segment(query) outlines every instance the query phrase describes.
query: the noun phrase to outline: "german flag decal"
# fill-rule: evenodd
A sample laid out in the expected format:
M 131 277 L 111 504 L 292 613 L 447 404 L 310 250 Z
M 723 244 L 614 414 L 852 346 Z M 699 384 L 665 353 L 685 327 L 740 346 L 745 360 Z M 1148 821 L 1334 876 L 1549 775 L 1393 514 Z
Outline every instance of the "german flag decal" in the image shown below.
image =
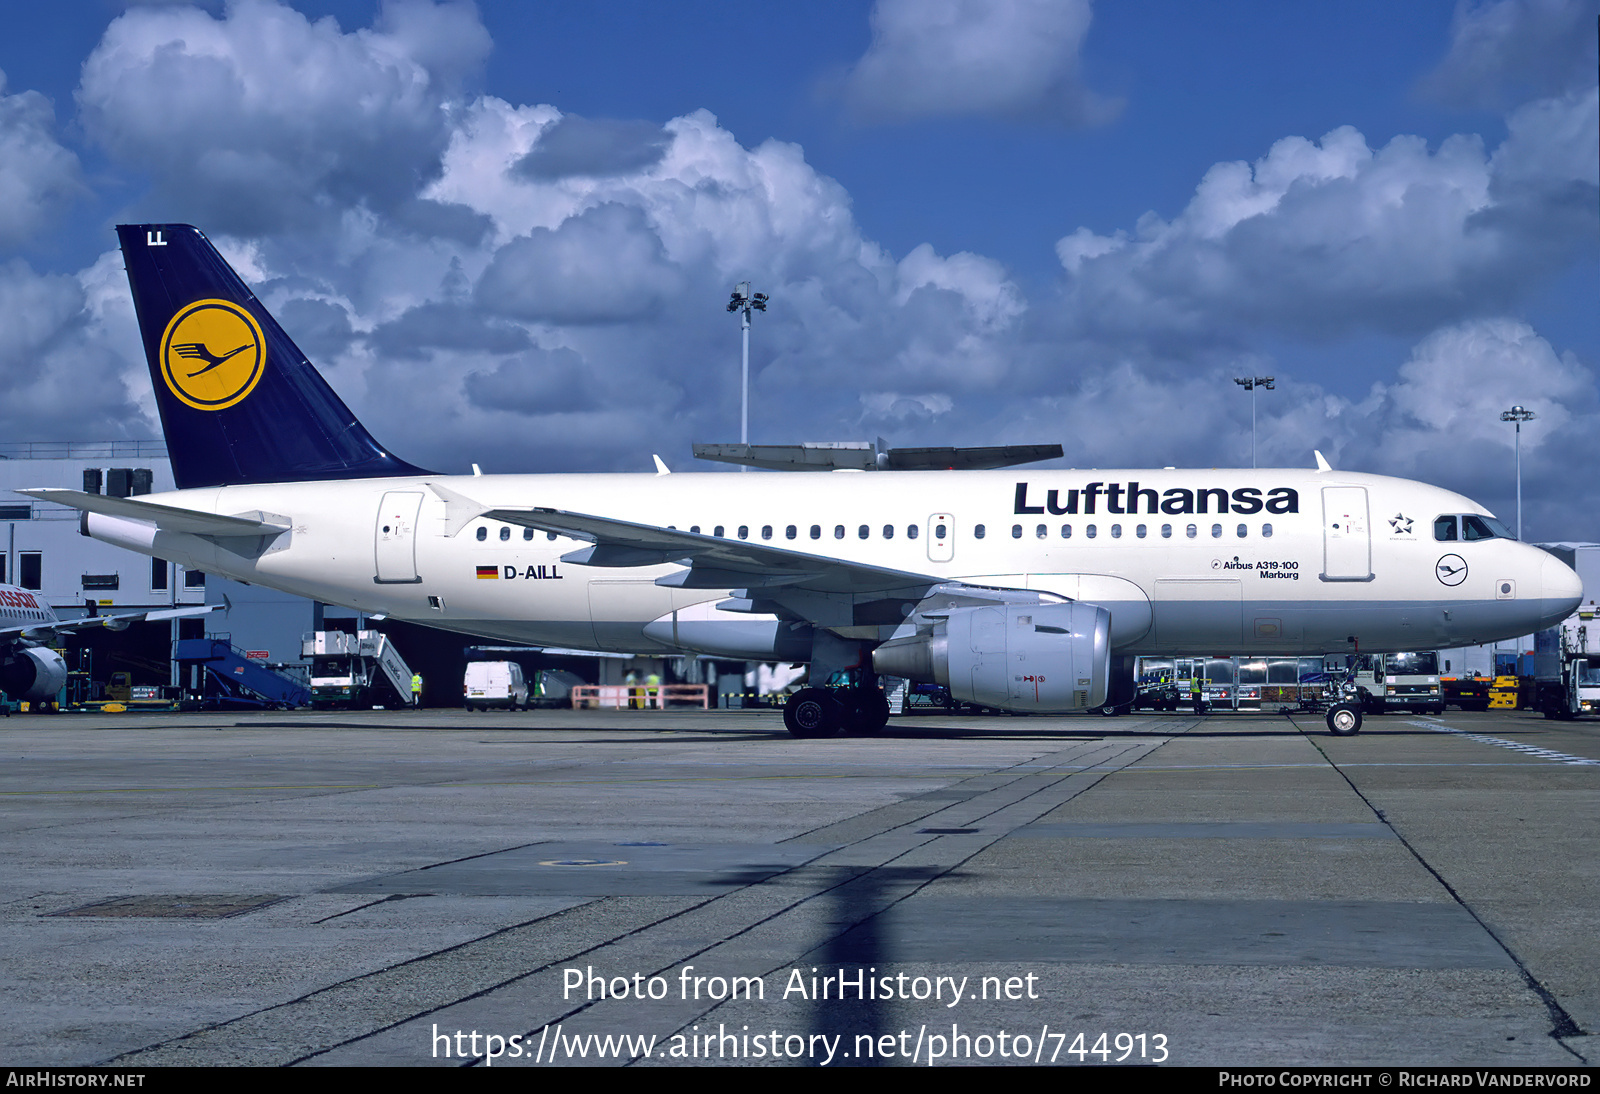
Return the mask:
M 476 567 L 476 575 L 478 579 L 497 579 L 499 575 L 499 567 L 492 565 L 486 566 L 480 565 Z

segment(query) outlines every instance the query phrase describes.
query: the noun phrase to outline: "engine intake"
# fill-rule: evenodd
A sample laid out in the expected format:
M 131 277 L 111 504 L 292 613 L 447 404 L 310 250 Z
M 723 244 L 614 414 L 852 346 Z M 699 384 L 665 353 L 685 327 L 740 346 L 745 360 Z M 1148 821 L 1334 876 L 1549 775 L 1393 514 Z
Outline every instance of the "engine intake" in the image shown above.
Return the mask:
M 932 632 L 894 639 L 876 648 L 871 657 L 876 673 L 943 685 L 959 700 L 1010 711 L 1065 712 L 1097 708 L 1105 703 L 1110 673 L 1110 612 L 1096 605 L 1075 602 L 1063 604 L 1028 604 L 954 608 L 924 617 L 932 620 Z
M 0 664 L 0 689 L 16 699 L 33 701 L 52 699 L 66 683 L 68 675 L 67 665 L 59 654 L 47 648 L 34 647 L 17 650 L 10 658 Z

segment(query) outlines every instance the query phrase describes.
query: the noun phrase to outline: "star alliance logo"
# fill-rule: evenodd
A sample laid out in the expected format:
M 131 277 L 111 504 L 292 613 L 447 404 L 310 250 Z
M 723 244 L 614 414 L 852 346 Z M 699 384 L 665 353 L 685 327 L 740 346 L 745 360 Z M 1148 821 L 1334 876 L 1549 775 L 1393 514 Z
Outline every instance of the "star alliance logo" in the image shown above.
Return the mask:
M 1412 534 L 1414 521 L 1398 512 L 1395 517 L 1389 519 L 1393 533 L 1403 535 L 1408 535 Z

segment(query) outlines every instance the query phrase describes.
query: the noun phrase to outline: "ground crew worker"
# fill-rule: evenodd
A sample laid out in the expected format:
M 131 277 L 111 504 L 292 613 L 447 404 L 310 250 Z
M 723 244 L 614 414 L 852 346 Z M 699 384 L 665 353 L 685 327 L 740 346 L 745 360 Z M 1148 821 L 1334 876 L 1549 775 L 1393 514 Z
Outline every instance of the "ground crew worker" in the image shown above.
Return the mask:
M 1203 678 L 1197 673 L 1191 677 L 1191 695 L 1193 703 L 1193 711 L 1196 715 L 1203 713 Z
M 646 677 L 645 681 L 647 689 L 647 706 L 651 708 L 659 708 L 659 688 L 663 679 L 657 673 L 651 672 Z
M 411 693 L 412 707 L 415 709 L 420 707 L 420 698 L 423 687 L 423 679 L 420 673 L 414 673 L 411 678 Z

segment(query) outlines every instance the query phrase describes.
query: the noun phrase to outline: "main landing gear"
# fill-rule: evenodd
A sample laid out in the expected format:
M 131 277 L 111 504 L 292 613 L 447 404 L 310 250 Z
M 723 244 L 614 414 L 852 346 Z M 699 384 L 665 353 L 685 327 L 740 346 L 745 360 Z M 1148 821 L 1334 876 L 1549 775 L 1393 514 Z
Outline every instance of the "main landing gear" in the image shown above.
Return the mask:
M 873 736 L 886 725 L 890 715 L 888 700 L 880 688 L 874 686 L 862 688 L 803 688 L 790 697 L 784 707 L 784 724 L 793 737 L 803 739 L 834 737 L 842 733 L 851 736 Z

